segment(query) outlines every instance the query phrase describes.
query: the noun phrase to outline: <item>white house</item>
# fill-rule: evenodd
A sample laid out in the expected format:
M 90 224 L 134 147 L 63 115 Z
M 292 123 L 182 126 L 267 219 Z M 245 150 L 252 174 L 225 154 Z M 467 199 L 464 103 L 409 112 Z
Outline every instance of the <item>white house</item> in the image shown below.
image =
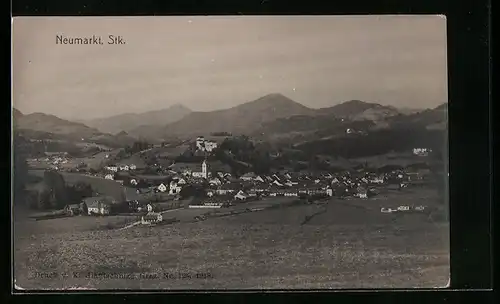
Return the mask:
M 88 213 L 89 215 L 96 214 L 102 215 L 106 215 L 110 213 L 110 204 L 108 203 L 106 198 L 102 197 L 90 197 L 84 199 L 84 202 L 87 207 Z
M 162 215 L 159 213 L 155 213 L 151 212 L 146 215 L 141 217 L 141 224 L 152 224 L 156 223 L 164 221 L 163 220 Z
M 261 176 L 257 176 L 254 180 L 260 182 L 262 182 L 263 184 L 264 180 Z
M 107 174 L 106 176 L 105 174 L 105 179 L 112 180 L 114 180 L 114 176 L 111 174 Z
M 106 169 L 113 172 L 117 172 L 118 171 L 118 167 L 113 165 L 109 166 L 107 166 Z
M 282 186 L 284 185 L 280 183 L 276 180 L 274 180 L 272 184 L 274 184 L 278 186 Z
M 209 183 L 211 185 L 220 186 L 222 184 L 220 179 L 218 178 L 214 178 L 210 180 Z
M 162 183 L 158 186 L 158 190 L 161 192 L 165 192 L 167 191 L 167 187 Z
M 241 190 L 233 197 L 236 199 L 243 200 L 247 198 L 247 195 Z
M 282 193 L 284 194 L 282 195 L 289 197 L 298 197 L 299 195 L 298 191 L 286 191 Z
M 181 192 L 182 188 L 179 184 L 174 181 L 171 181 L 170 186 L 169 194 L 172 195 L 179 194 Z
M 429 152 L 433 152 L 432 151 L 431 149 L 423 148 L 414 148 L 413 150 L 413 154 L 419 156 L 427 156 Z
M 137 185 L 138 183 L 136 179 L 131 179 L 130 182 L 131 185 Z
M 202 136 L 201 136 L 196 139 L 196 147 L 197 149 L 202 151 L 211 152 L 217 148 L 217 143 L 209 140 L 207 140 Z
M 332 195 L 333 197 L 333 189 L 332 188 L 328 188 L 326 191 L 326 194 L 331 197 Z

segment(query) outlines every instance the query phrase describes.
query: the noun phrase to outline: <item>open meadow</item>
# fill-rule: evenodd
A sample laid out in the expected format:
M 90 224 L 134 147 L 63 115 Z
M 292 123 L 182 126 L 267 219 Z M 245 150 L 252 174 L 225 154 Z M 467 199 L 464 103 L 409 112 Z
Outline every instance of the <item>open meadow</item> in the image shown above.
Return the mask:
M 134 221 L 135 217 L 69 218 L 41 221 L 17 220 L 15 227 L 14 259 L 16 284 L 25 289 L 62 289 L 82 287 L 92 289 L 190 289 L 352 288 L 388 288 L 445 287 L 449 276 L 448 224 L 444 222 L 434 222 L 417 214 L 403 216 L 395 214 L 383 214 L 373 208 L 364 208 L 362 204 L 371 204 L 370 200 L 360 201 L 332 200 L 324 205 L 311 204 L 276 208 L 224 217 L 210 218 L 202 222 L 182 221 L 176 224 L 151 227 L 138 226 L 122 230 L 112 228 Z M 188 218 L 206 210 L 180 210 L 163 214 L 167 218 L 175 216 Z
M 91 185 L 92 189 L 102 195 L 107 195 L 111 196 L 115 198 L 122 198 L 124 190 L 122 185 L 115 181 L 93 176 L 76 173 L 64 172 L 60 172 L 64 179 L 67 184 L 72 185 L 81 182 Z M 30 170 L 29 173 L 30 175 L 39 177 L 43 177 L 45 171 L 41 170 Z

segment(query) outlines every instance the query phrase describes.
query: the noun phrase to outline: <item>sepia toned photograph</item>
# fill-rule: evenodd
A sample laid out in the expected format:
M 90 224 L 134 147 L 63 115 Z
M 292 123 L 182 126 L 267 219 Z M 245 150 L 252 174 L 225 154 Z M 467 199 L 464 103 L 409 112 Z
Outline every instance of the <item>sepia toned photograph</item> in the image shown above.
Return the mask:
M 175 16 L 153 17 L 15 17 L 12 22 L 12 279 L 15 290 L 243 290 L 445 288 L 450 284 L 448 173 L 448 106 L 446 17 L 437 15 L 390 15 L 338 16 Z

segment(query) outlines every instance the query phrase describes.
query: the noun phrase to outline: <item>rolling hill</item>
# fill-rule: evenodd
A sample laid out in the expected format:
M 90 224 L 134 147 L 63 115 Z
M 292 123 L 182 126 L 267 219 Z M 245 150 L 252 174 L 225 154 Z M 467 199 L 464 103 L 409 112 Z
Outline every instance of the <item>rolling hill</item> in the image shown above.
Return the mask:
M 390 118 L 403 115 L 394 107 L 382 105 L 355 100 L 356 101 L 349 101 L 327 108 L 316 109 L 311 115 L 299 115 L 277 119 L 273 121 L 263 124 L 262 127 L 254 132 L 255 136 L 261 136 L 268 139 L 280 140 L 305 141 L 344 135 L 347 129 L 365 132 L 372 129 L 386 129 L 389 125 L 385 122 Z
M 387 126 L 383 128 L 378 128 L 368 125 L 364 126 L 363 134 L 346 134 L 331 138 L 322 137 L 318 138 L 310 137 L 308 141 L 296 144 L 295 148 L 310 154 L 331 154 L 348 157 L 375 155 L 383 154 L 392 151 L 406 151 L 416 147 L 427 147 L 437 151 L 445 149 L 447 137 L 447 106 L 442 105 L 436 108 L 425 110 L 421 112 L 408 115 L 399 115 L 386 118 L 384 122 Z M 353 124 L 351 120 L 348 124 Z
M 133 135 L 144 133 L 135 131 L 133 130 L 144 125 L 151 126 L 162 126 L 181 119 L 190 113 L 191 113 L 191 110 L 184 106 L 179 104 L 175 104 L 165 109 L 150 111 L 142 113 L 129 113 L 108 117 L 82 121 L 84 123 L 89 126 L 96 128 L 102 132 L 115 134 L 121 131 L 126 131 Z
M 263 123 L 269 122 L 277 119 L 297 115 L 314 115 L 315 110 L 306 107 L 292 100 L 281 94 L 276 94 L 267 95 L 256 100 L 249 102 L 227 109 L 209 112 L 193 112 L 176 122 L 169 124 L 164 127 L 165 134 L 187 134 L 198 135 L 223 131 L 230 132 L 234 134 L 243 133 L 248 133 L 261 127 Z
M 332 115 L 338 118 L 341 118 L 353 120 L 373 120 L 371 121 L 383 120 L 389 117 L 395 116 L 401 114 L 395 107 L 389 106 L 384 106 L 376 103 L 372 103 L 355 100 L 350 100 L 331 107 L 318 109 L 318 112 L 324 115 Z
M 56 116 L 42 113 L 23 114 L 19 111 L 13 108 L 13 124 L 15 129 L 17 130 L 41 135 L 45 133 L 48 137 L 51 134 L 67 137 L 82 138 L 88 138 L 102 134 L 97 129 L 91 128 L 84 124 L 70 121 L 62 119 Z

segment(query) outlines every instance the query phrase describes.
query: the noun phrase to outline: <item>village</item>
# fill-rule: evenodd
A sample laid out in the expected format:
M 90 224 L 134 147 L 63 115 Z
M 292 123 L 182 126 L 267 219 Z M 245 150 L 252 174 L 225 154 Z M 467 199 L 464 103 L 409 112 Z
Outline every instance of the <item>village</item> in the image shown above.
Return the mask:
M 381 193 L 398 192 L 408 187 L 417 187 L 424 184 L 429 180 L 430 170 L 418 166 L 375 172 L 361 168 L 354 171 L 335 172 L 304 170 L 297 172 L 283 170 L 267 174 L 256 174 L 251 171 L 236 177 L 231 174 L 231 168 L 219 161 L 205 159 L 199 163 L 187 162 L 171 162 L 166 165 L 158 164 L 148 165 L 137 155 L 124 160 L 114 162 L 112 152 L 105 151 L 99 154 L 108 162 L 101 162 L 101 167 L 91 171 L 85 170 L 64 170 L 61 165 L 74 161 L 65 153 L 51 153 L 43 161 L 52 165 L 52 170 L 104 180 L 110 185 L 116 184 L 113 188 L 119 187 L 121 195 L 110 195 L 104 191 L 93 196 L 84 198 L 81 203 L 68 204 L 60 214 L 64 216 L 89 215 L 98 216 L 107 216 L 121 214 L 137 214 L 142 224 L 156 224 L 164 222 L 163 213 L 170 210 L 185 209 L 199 209 L 203 211 L 193 213 L 193 219 L 202 220 L 209 214 L 223 214 L 223 210 L 231 210 L 228 214 L 234 215 L 237 208 L 240 212 L 259 211 L 278 201 L 284 204 L 300 201 L 307 203 L 320 203 L 331 198 L 346 200 L 355 198 L 369 201 L 377 198 Z M 380 207 L 380 213 L 406 212 L 423 212 L 426 206 L 409 206 L 402 204 L 396 207 Z M 211 152 L 217 148 L 217 143 L 205 143 L 203 137 L 198 137 L 195 142 L 197 150 Z M 426 149 L 414 149 L 413 155 L 426 156 Z M 146 174 L 154 170 L 156 174 Z M 76 167 L 83 168 L 88 166 L 83 165 Z

